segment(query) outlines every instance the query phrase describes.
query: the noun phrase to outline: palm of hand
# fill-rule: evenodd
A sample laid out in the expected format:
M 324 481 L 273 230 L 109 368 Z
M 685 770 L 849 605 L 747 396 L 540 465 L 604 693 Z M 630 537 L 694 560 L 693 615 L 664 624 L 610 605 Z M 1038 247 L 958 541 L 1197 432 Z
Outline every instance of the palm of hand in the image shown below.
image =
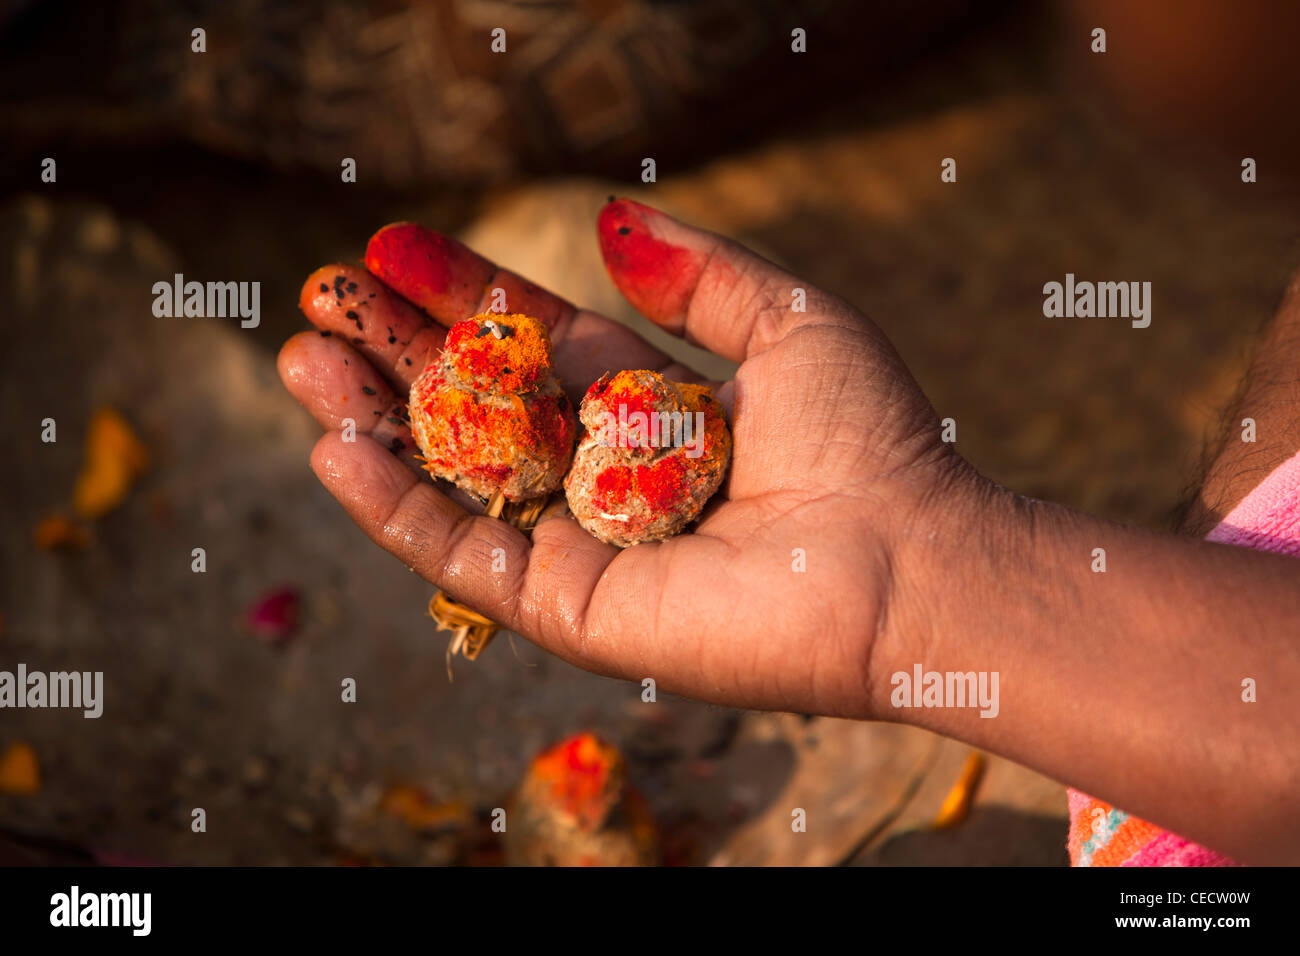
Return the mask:
M 529 540 L 504 523 L 468 513 L 399 460 L 412 444 L 399 418 L 386 414 L 421 368 L 409 355 L 440 341 L 440 328 L 474 312 L 485 287 L 511 289 L 511 309 L 541 316 L 552 326 L 558 375 L 579 390 L 606 370 L 652 367 L 681 380 L 699 380 L 620 325 L 573 307 L 438 236 L 450 272 L 491 277 L 414 293 L 423 314 L 356 267 L 326 267 L 304 286 L 303 310 L 322 331 L 345 332 L 353 344 L 304 332 L 286 344 L 279 363 L 286 385 L 328 430 L 312 454 L 316 473 L 371 537 L 440 588 L 580 667 L 635 680 L 653 678 L 661 689 L 733 705 L 860 716 L 869 714 L 872 652 L 889 609 L 897 535 L 942 479 L 952 456 L 939 441 L 934 413 L 883 336 L 864 318 L 834 297 L 810 289 L 806 313 L 790 310 L 791 291 L 799 282 L 738 246 L 623 200 L 602 214 L 602 246 L 612 276 L 635 306 L 657 323 L 741 363 L 734 380 L 715 388 L 732 413 L 734 449 L 730 475 L 692 533 L 622 551 L 589 537 L 569 516 L 542 521 Z M 338 276 L 360 301 L 374 303 L 385 319 L 356 335 Z M 375 405 L 375 422 L 354 418 L 370 437 L 346 444 L 335 431 L 344 412 L 357 416 L 358 400 Z M 646 269 L 622 246 L 625 235 L 652 247 L 664 269 Z M 366 263 L 384 277 L 388 268 L 373 245 Z M 505 549 L 507 573 L 491 571 L 496 548 Z

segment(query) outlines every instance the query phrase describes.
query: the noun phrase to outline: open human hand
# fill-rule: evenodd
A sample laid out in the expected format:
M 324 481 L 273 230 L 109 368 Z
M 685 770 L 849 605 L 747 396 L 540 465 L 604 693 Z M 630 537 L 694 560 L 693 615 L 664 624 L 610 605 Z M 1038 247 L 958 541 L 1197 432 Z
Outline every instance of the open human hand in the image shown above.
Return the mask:
M 654 323 L 740 365 L 732 382 L 711 383 L 730 416 L 735 445 L 730 474 L 692 532 L 620 551 L 591 537 L 567 514 L 542 520 L 529 538 L 505 522 L 485 517 L 418 469 L 403 410 L 408 390 L 456 321 L 486 310 L 496 290 L 504 290 L 508 310 L 538 316 L 551 329 L 556 372 L 575 402 L 604 372 L 653 368 L 678 381 L 704 381 L 623 326 L 570 304 L 439 234 L 410 224 L 381 230 L 367 248 L 365 267 L 332 264 L 313 273 L 302 289 L 301 308 L 318 330 L 291 337 L 278 356 L 286 386 L 326 430 L 310 458 L 320 480 L 372 539 L 450 595 L 579 667 L 637 681 L 650 677 L 663 690 L 732 705 L 847 716 L 882 716 L 888 676 L 872 663 L 889 637 L 891 612 L 907 585 L 907 542 L 926 526 L 925 515 L 970 471 L 940 438 L 937 417 L 881 331 L 850 305 L 801 281 L 737 244 L 629 200 L 612 200 L 600 214 L 597 236 L 610 276 L 630 302 Z M 356 421 L 356 441 L 341 439 L 344 418 Z M 492 570 L 497 548 L 504 549 L 506 571 Z

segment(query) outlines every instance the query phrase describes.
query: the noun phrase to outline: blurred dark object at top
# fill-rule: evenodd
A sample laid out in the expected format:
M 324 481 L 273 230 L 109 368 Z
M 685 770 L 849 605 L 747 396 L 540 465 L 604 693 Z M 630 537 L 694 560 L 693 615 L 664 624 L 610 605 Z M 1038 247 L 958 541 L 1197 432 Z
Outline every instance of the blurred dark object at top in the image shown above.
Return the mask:
M 1263 177 L 1271 179 L 1278 168 L 1293 174 L 1300 172 L 1300 129 L 1293 119 L 1300 110 L 1300 84 L 1295 77 L 1296 52 L 1300 47 L 1300 4 L 1280 0 L 1064 0 L 1065 28 L 1076 39 L 1068 47 L 1084 79 L 1084 89 L 1099 87 L 1108 93 L 1107 103 L 1131 125 L 1176 146 L 1189 145 L 1210 156 L 1257 159 Z M 1099 26 L 1107 30 L 1107 50 L 1103 56 L 1090 52 L 1091 31 Z
M 273 0 L 126 0 L 116 3 L 76 0 L 5 8 L 0 83 L 10 100 L 9 150 L 31 151 L 67 144 L 134 143 L 184 138 L 232 155 L 287 167 L 309 167 L 337 175 L 344 156 L 358 161 L 358 179 L 394 185 L 494 182 L 524 173 L 610 173 L 634 178 L 645 155 L 661 164 L 687 162 L 763 133 L 861 86 L 964 22 L 971 0 L 795 3 L 781 0 L 589 0 L 543 3 L 473 0 L 334 0 L 322 4 Z M 791 52 L 792 29 L 806 30 L 808 55 Z M 206 53 L 191 52 L 191 30 L 206 30 Z M 505 29 L 507 53 L 492 52 L 492 30 Z

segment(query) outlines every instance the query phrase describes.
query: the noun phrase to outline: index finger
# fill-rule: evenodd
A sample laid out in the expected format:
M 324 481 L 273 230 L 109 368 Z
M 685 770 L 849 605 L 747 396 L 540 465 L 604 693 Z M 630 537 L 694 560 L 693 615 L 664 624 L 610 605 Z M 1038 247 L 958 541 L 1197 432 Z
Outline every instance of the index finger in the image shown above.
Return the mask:
M 644 340 L 630 328 L 589 310 L 579 309 L 561 297 L 509 270 L 501 267 L 452 238 L 417 224 L 405 222 L 382 227 L 368 242 L 364 264 L 382 283 L 419 308 L 441 326 L 448 327 L 468 316 L 494 310 L 532 315 L 545 323 L 551 336 L 556 373 L 574 398 L 580 396 L 587 386 L 606 372 L 643 368 L 655 370 L 674 380 L 701 383 L 704 379 Z

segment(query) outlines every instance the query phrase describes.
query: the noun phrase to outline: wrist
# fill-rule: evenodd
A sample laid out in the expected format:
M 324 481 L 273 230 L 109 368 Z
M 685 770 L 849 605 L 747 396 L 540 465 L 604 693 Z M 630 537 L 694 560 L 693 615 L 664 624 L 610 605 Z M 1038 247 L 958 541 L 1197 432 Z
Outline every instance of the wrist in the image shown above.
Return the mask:
M 921 673 L 955 671 L 996 672 L 997 648 L 991 647 L 989 622 L 1001 617 L 999 610 L 1015 599 L 1015 570 L 1031 551 L 1037 513 L 1043 503 L 1017 495 L 985 477 L 955 453 L 944 464 L 915 507 L 903 513 L 892 530 L 891 577 L 887 605 L 872 651 L 870 702 L 872 718 L 942 729 L 972 716 L 976 709 L 961 713 L 910 705 L 907 697 L 920 695 L 920 688 L 911 688 L 918 666 Z

